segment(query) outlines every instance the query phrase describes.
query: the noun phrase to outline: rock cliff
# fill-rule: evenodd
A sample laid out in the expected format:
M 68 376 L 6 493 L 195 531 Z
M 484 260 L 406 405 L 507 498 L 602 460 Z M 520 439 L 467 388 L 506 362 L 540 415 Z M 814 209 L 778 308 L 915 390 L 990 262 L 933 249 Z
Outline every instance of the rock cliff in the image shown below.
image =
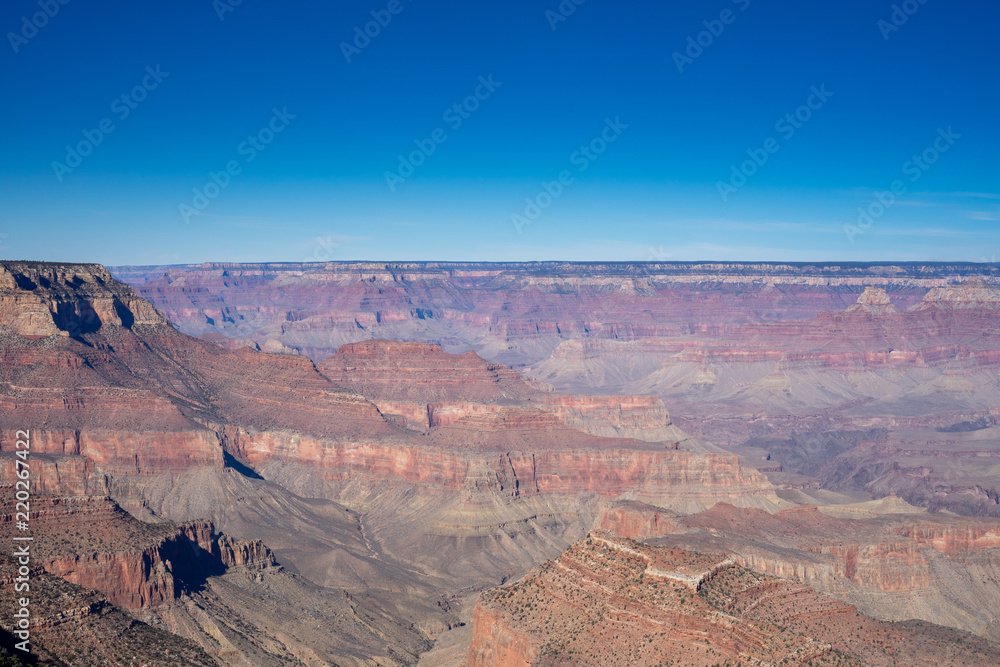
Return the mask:
M 166 631 L 161 627 L 138 620 L 95 590 L 74 585 L 37 567 L 30 571 L 30 655 L 14 650 L 11 638 L 6 618 L 0 633 L 3 647 L 29 664 L 67 665 L 76 664 L 112 665 L 141 664 L 153 667 L 165 667 L 179 664 L 209 667 L 219 664 L 211 655 L 193 642 Z M 19 577 L 17 560 L 5 554 L 0 555 L 0 603 L 6 611 L 15 609 L 19 595 L 15 590 L 15 579 Z
M 334 262 L 319 264 L 211 264 L 152 267 L 116 267 L 114 274 L 134 287 L 189 334 L 216 332 L 261 343 L 274 339 L 318 360 L 330 356 L 341 344 L 377 338 L 447 342 L 449 349 L 474 349 L 488 359 L 504 363 L 532 363 L 544 358 L 560 341 L 576 338 L 639 340 L 701 332 L 719 335 L 742 323 L 780 319 L 802 319 L 849 306 L 868 285 L 884 289 L 904 308 L 919 300 L 927 290 L 985 273 L 996 276 L 996 267 L 980 264 L 895 265 L 875 264 L 652 263 L 611 264 L 546 262 L 530 263 L 410 263 Z
M 605 665 L 823 665 L 968 664 L 989 665 L 1000 656 L 996 646 L 953 630 L 884 623 L 863 616 L 852 607 L 816 593 L 811 588 L 782 581 L 741 567 L 730 559 L 669 548 L 648 546 L 607 532 L 595 531 L 518 582 L 485 592 L 476 607 L 468 665 L 552 665 L 599 659 Z
M 732 555 L 740 563 L 760 572 L 793 580 L 855 605 L 872 617 L 895 620 L 922 619 L 1000 641 L 1000 617 L 989 610 L 986 601 L 1000 594 L 1000 551 L 997 547 L 1000 531 L 1000 521 L 921 514 L 888 514 L 866 519 L 846 519 L 828 516 L 815 507 L 801 506 L 771 514 L 757 510 L 720 505 L 698 515 L 669 518 L 658 531 L 650 531 L 650 524 L 662 511 L 654 507 L 632 504 L 607 510 L 595 525 L 628 536 L 687 549 L 720 551 Z M 981 610 L 969 615 L 969 609 Z
M 133 610 L 155 607 L 174 601 L 184 593 L 200 586 L 207 576 L 220 574 L 228 567 L 271 567 L 277 564 L 268 549 L 258 541 L 244 542 L 216 533 L 211 523 L 199 522 L 180 525 L 170 524 L 145 524 L 134 519 L 107 497 L 62 497 L 39 495 L 32 500 L 32 535 L 34 539 L 34 559 L 49 573 L 74 584 L 99 591 L 113 604 Z M 0 524 L 13 531 L 12 493 L 9 487 L 4 492 L 4 512 L 0 517 Z
M 485 361 L 472 351 L 461 355 L 445 353 L 440 346 L 422 343 L 369 340 L 342 346 L 336 354 L 318 363 L 319 370 L 334 383 L 362 395 L 371 401 L 386 415 L 398 415 L 412 428 L 425 429 L 453 423 L 460 418 L 503 412 L 513 416 L 512 406 L 529 407 L 551 413 L 563 424 L 598 436 L 631 438 L 653 442 L 678 443 L 688 436 L 671 424 L 669 414 L 661 399 L 654 395 L 626 396 L 557 394 L 527 382 L 510 367 Z

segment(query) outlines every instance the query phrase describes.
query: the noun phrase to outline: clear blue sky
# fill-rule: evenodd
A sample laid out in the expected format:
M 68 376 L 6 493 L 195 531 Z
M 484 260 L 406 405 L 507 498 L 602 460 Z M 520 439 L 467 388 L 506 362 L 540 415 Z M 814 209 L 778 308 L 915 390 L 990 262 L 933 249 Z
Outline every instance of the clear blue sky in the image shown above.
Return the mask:
M 0 256 L 120 264 L 321 259 L 568 260 L 727 259 L 768 260 L 995 260 L 1000 253 L 1000 137 L 996 120 L 1000 92 L 1000 4 L 978 0 L 908 0 L 912 14 L 896 14 L 890 1 L 721 0 L 665 3 L 587 0 L 563 17 L 559 2 L 343 1 L 180 0 L 164 3 L 9 0 L 0 10 L 0 86 L 6 99 L 0 110 Z M 764 164 L 745 164 L 746 183 L 731 170 L 755 156 Z M 858 225 L 859 206 L 875 214 Z M 400 169 L 400 155 L 421 165 Z M 96 142 L 102 124 L 114 130 Z M 67 145 L 88 155 L 67 155 Z

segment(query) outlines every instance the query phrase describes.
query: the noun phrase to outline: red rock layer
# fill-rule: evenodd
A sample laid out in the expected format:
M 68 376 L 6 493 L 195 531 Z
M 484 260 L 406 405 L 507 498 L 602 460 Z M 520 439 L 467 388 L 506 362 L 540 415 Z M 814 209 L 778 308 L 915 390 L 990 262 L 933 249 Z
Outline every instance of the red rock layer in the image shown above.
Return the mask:
M 111 604 L 107 598 L 96 591 L 75 585 L 45 572 L 42 568 L 33 568 L 30 574 L 30 635 L 31 657 L 12 651 L 30 665 L 37 656 L 38 664 L 57 665 L 122 665 L 139 664 L 151 667 L 168 667 L 180 664 L 205 666 L 218 665 L 217 661 L 194 643 L 165 631 L 162 627 L 153 627 L 136 619 L 133 615 Z M 18 576 L 18 561 L 4 554 L 0 558 L 0 607 L 12 611 L 18 606 L 17 599 L 25 594 L 15 590 L 15 580 Z
M 780 319 L 802 319 L 849 306 L 867 285 L 888 288 L 902 308 L 916 302 L 930 288 L 996 269 L 984 265 L 964 264 L 942 266 L 740 264 L 734 263 L 668 264 L 573 264 L 552 262 L 515 264 L 334 262 L 322 264 L 212 264 L 160 267 L 119 267 L 114 271 L 189 333 L 196 335 L 214 331 L 258 341 L 274 339 L 321 360 L 333 353 L 340 344 L 376 337 L 434 341 L 446 338 L 460 345 L 497 350 L 496 360 L 540 358 L 532 346 L 539 341 L 546 350 L 561 340 L 590 337 L 617 340 L 639 340 L 703 333 L 719 335 L 742 323 Z
M 132 518 L 108 498 L 86 497 L 65 498 L 41 495 L 31 499 L 31 528 L 33 557 L 47 572 L 75 584 L 100 591 L 114 604 L 134 610 L 158 606 L 173 601 L 188 587 L 196 586 L 208 576 L 219 573 L 228 567 L 265 567 L 276 565 L 271 552 L 258 541 L 237 541 L 228 536 L 216 534 L 211 523 L 199 522 L 184 524 L 145 524 Z M 3 491 L 0 525 L 12 532 L 15 517 L 12 491 L 8 488 Z
M 501 486 L 505 495 L 570 494 L 590 492 L 613 499 L 624 494 L 650 503 L 700 509 L 721 500 L 751 499 L 755 502 L 778 504 L 772 488 L 759 472 L 741 467 L 736 456 L 727 454 L 697 454 L 640 442 L 596 438 L 557 424 L 550 428 L 527 428 L 501 417 L 499 422 L 490 414 L 488 419 L 462 420 L 424 437 L 425 445 L 386 444 L 377 442 L 353 443 L 332 443 L 284 433 L 261 433 L 243 438 L 235 451 L 252 465 L 278 461 L 316 466 L 326 471 L 327 480 L 386 479 L 456 491 L 478 478 L 484 465 L 497 480 L 510 480 Z
M 363 395 L 377 406 L 384 415 L 400 415 L 412 426 L 423 429 L 452 424 L 471 415 L 505 414 L 508 420 L 514 416 L 511 406 L 531 407 L 553 414 L 559 422 L 595 435 L 636 438 L 653 442 L 675 440 L 678 432 L 668 429 L 670 417 L 658 396 L 582 396 L 550 393 L 528 384 L 511 368 L 485 361 L 472 351 L 462 355 L 444 353 L 440 346 L 422 343 L 369 340 L 342 346 L 335 355 L 320 362 L 317 367 L 334 383 Z
M 486 362 L 472 351 L 463 355 L 445 354 L 439 345 L 385 340 L 369 340 L 341 346 L 336 354 L 318 363 L 319 370 L 337 385 L 348 388 L 373 400 L 407 401 L 426 404 L 434 402 L 454 400 L 489 402 L 505 398 L 509 399 L 524 398 L 534 393 L 513 370 L 503 365 Z
M 738 566 L 720 556 L 707 556 L 676 549 L 648 546 L 607 533 L 594 532 L 520 581 L 484 593 L 477 604 L 467 664 L 474 666 L 499 665 L 555 665 L 599 662 L 603 665 L 738 665 L 777 664 L 793 666 L 930 664 L 947 665 L 991 665 L 1000 656 L 997 647 L 959 632 L 931 626 L 915 628 L 870 620 L 852 607 L 819 594 L 808 587 L 769 578 Z
M 594 523 L 595 529 L 608 531 L 626 538 L 640 541 L 681 532 L 685 529 L 679 521 L 674 520 L 677 514 L 657 507 L 635 502 L 618 502 L 604 505 Z

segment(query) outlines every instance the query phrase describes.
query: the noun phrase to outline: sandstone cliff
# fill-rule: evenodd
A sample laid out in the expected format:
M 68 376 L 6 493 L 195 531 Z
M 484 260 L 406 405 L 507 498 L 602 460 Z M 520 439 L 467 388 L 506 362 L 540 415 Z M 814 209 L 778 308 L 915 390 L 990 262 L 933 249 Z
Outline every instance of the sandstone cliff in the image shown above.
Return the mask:
M 803 319 L 849 306 L 867 286 L 883 287 L 902 308 L 914 304 L 928 290 L 986 272 L 995 276 L 996 268 L 978 263 L 941 265 L 710 263 L 411 263 L 333 262 L 317 264 L 212 264 L 154 267 L 117 267 L 113 272 L 161 309 L 187 333 L 198 335 L 212 331 L 260 342 L 277 340 L 318 360 L 332 355 L 340 345 L 377 337 L 432 342 L 447 340 L 455 348 L 473 349 L 491 360 L 503 363 L 532 363 L 544 358 L 559 341 L 575 338 L 639 340 L 701 332 L 719 335 L 742 323 L 780 319 Z
M 623 535 L 688 549 L 718 551 L 730 554 L 741 564 L 760 572 L 797 581 L 856 606 L 871 617 L 901 621 L 915 618 L 959 629 L 994 640 L 1000 640 L 1000 618 L 989 609 L 988 600 L 1000 595 L 1000 551 L 997 547 L 1000 521 L 916 514 L 889 514 L 866 519 L 844 519 L 825 515 L 814 507 L 801 506 L 773 514 L 721 505 L 698 515 L 660 519 L 661 509 L 634 503 L 607 508 L 595 525 Z
M 599 655 L 601 665 L 671 665 L 893 665 L 897 664 L 990 665 L 1000 656 L 996 646 L 952 630 L 884 623 L 867 618 L 851 607 L 809 589 L 746 570 L 723 556 L 709 556 L 676 549 L 649 546 L 597 530 L 520 581 L 483 593 L 476 607 L 472 642 L 466 663 L 470 665 L 550 665 L 593 661 Z
M 178 525 L 168 523 L 146 524 L 135 520 L 108 498 L 90 497 L 60 497 L 40 495 L 31 499 L 34 560 L 48 572 L 69 582 L 99 591 L 113 604 L 133 610 L 155 607 L 174 601 L 184 593 L 200 586 L 206 577 L 219 574 L 229 567 L 263 568 L 277 565 L 269 550 L 259 542 L 244 542 L 216 533 L 211 523 L 201 522 Z M 11 487 L 5 487 L 0 524 L 12 531 L 14 519 Z
M 143 664 L 152 667 L 165 667 L 179 664 L 209 667 L 220 664 L 195 643 L 171 633 L 156 625 L 139 621 L 95 590 L 75 585 L 48 573 L 39 567 L 30 571 L 31 631 L 30 639 L 31 657 L 15 650 L 9 651 L 25 660 L 27 664 L 70 665 L 88 664 L 99 665 Z M 3 553 L 0 557 L 0 604 L 6 611 L 16 608 L 15 578 L 19 577 L 17 560 Z M 4 646 L 8 645 L 8 622 L 6 618 L 0 633 Z

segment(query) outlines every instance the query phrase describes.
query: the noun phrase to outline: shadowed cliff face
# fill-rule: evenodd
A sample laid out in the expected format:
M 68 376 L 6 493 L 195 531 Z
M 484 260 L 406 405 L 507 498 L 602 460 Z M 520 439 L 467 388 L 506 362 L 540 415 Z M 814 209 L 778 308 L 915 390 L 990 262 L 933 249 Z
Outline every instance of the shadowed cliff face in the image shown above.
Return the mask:
M 426 636 L 409 622 L 394 617 L 375 596 L 321 588 L 303 580 L 279 566 L 270 550 L 259 541 L 241 541 L 215 531 L 211 523 L 197 522 L 179 525 L 167 522 L 145 523 L 134 519 L 107 498 L 35 496 L 32 500 L 32 558 L 37 570 L 32 575 L 32 645 L 39 652 L 75 664 L 85 661 L 78 653 L 88 653 L 95 664 L 124 664 L 139 656 L 145 664 L 225 664 L 283 665 L 306 655 L 319 662 L 360 665 L 373 658 L 385 664 L 406 664 L 427 648 Z M 12 529 L 15 496 L 8 488 L 0 490 L 0 524 Z M 447 615 L 429 604 L 421 608 L 424 626 L 447 623 Z M 111 606 L 118 605 L 155 626 L 155 630 Z M 5 578 L 12 571 L 4 555 L 0 570 Z M 108 633 L 107 645 L 92 641 Z M 13 587 L 4 586 L 4 597 Z
M 79 264 L 55 264 L 35 262 L 3 262 L 0 266 L 0 320 L 18 334 L 31 337 L 58 334 L 79 338 L 98 332 L 105 326 L 131 329 L 135 326 L 168 327 L 167 319 L 147 302 L 136 295 L 131 288 L 115 280 L 105 268 L 99 265 Z
M 220 664 L 196 643 L 156 626 L 136 619 L 125 610 L 112 604 L 105 596 L 93 589 L 75 585 L 38 567 L 31 572 L 31 612 L 33 616 L 30 639 L 31 656 L 14 649 L 14 644 L 21 641 L 4 628 L 0 630 L 0 645 L 28 664 L 64 665 L 69 664 L 113 665 L 138 663 L 152 667 L 166 667 L 181 664 L 209 667 Z M 13 581 L 18 575 L 18 561 L 3 553 L 0 557 L 0 578 L 5 584 L 0 589 L 0 602 L 4 609 L 14 609 L 17 604 Z
M 42 495 L 33 498 L 32 529 L 35 562 L 48 572 L 75 584 L 98 590 L 114 604 L 133 610 L 155 607 L 171 603 L 182 595 L 202 589 L 209 577 L 222 575 L 229 567 L 263 568 L 277 566 L 270 552 L 260 541 L 242 542 L 216 532 L 210 522 L 146 524 L 136 520 L 107 498 L 89 497 L 59 497 Z M 6 488 L 3 492 L 4 513 L 0 521 L 12 530 L 14 495 Z

